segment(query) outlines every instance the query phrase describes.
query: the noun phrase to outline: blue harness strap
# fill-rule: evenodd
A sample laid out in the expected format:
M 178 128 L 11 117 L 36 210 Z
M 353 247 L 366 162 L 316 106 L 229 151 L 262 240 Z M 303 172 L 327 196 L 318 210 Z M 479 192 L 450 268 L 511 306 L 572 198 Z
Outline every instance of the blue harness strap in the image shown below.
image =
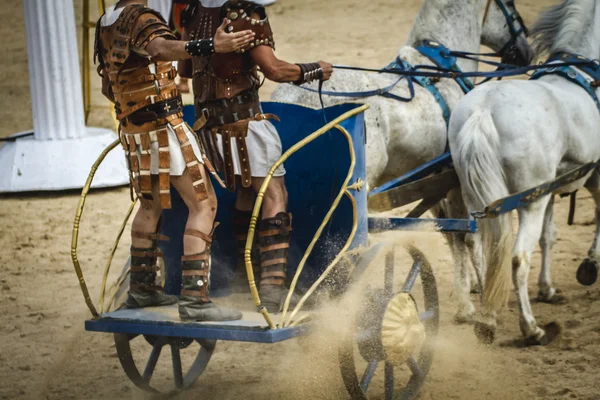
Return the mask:
M 432 62 L 440 68 L 443 69 L 456 72 L 462 72 L 457 64 L 457 59 L 448 48 L 441 44 L 430 40 L 424 40 L 417 46 L 415 48 Z M 474 88 L 474 84 L 468 79 L 458 75 L 455 79 L 465 94 Z
M 530 79 L 535 80 L 547 75 L 558 75 L 578 85 L 586 91 L 591 96 L 600 112 L 600 101 L 594 89 L 600 84 L 600 64 L 597 63 L 578 55 L 562 52 L 553 55 L 545 62 L 548 66 L 535 72 Z M 591 82 L 575 68 L 571 66 L 553 66 L 549 63 L 559 61 L 566 62 L 583 63 L 577 66 L 577 68 L 589 75 L 593 80 Z
M 430 78 L 426 77 L 414 76 L 409 78 L 409 82 L 413 81 L 422 87 L 430 92 L 437 102 L 441 108 L 443 117 L 447 127 L 449 124 L 450 114 L 450 110 L 448 105 L 441 93 L 435 85 Z M 388 65 L 385 69 L 396 70 L 404 70 L 402 71 L 410 70 L 413 68 L 411 65 L 398 57 L 395 61 Z

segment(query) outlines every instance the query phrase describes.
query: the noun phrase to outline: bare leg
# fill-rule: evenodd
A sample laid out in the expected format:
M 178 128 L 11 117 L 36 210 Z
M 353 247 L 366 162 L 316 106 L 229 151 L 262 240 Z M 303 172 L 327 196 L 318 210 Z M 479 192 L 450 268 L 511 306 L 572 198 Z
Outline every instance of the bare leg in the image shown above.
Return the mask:
M 254 188 L 250 187 L 246 188 L 241 186 L 241 184 L 238 184 L 237 187 L 235 207 L 238 210 L 244 212 L 251 212 L 253 209 L 255 201 L 255 195 Z M 253 182 L 257 178 L 253 178 Z
M 206 200 L 200 201 L 196 198 L 196 194 L 193 185 L 192 179 L 186 168 L 181 176 L 171 176 L 171 182 L 182 198 L 189 211 L 188 217 L 185 229 L 193 229 L 208 234 L 212 231 L 217 208 L 217 199 L 210 179 L 207 177 L 205 169 L 201 169 L 201 173 L 209 196 Z M 206 242 L 200 238 L 194 236 L 184 235 L 184 255 L 198 254 L 205 250 L 206 246 Z
M 278 213 L 287 211 L 288 194 L 285 185 L 284 177 L 273 177 L 264 195 L 262 209 L 262 219 L 265 219 L 275 217 Z M 258 178 L 252 177 L 252 186 L 255 192 L 259 191 L 261 186 L 264 181 L 264 178 Z
M 157 230 L 157 226 L 161 216 L 162 211 L 159 198 L 159 187 L 157 177 L 153 175 L 152 180 L 152 190 L 153 200 L 144 200 L 136 213 L 132 223 L 132 232 L 141 232 L 151 234 L 155 233 Z M 132 234 L 132 246 L 138 248 L 151 248 L 154 244 L 152 240 L 136 237 Z

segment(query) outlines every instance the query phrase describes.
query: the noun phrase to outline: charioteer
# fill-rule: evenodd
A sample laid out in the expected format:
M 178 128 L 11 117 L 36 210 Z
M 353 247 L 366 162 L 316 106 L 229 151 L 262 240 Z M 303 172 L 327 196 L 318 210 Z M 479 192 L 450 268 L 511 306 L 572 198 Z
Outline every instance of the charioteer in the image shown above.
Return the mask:
M 254 32 L 256 36 L 253 41 L 234 52 L 223 54 L 198 54 L 190 61 L 180 64 L 180 75 L 193 78 L 194 101 L 197 121 L 194 126 L 213 165 L 224 174 L 226 188 L 237 193 L 233 220 L 238 246 L 238 269 L 237 276 L 245 278 L 243 255 L 255 194 L 260 188 L 271 167 L 282 154 L 282 144 L 277 130 L 269 120 L 278 118 L 262 112 L 258 92 L 260 80 L 257 72 L 258 68 L 267 79 L 277 82 L 292 82 L 298 85 L 316 80 L 327 81 L 332 74 L 332 65 L 324 61 L 308 64 L 292 64 L 277 58 L 274 52 L 275 44 L 271 27 L 264 8 L 250 1 L 236 0 L 192 0 L 183 15 L 184 39 L 200 40 L 212 37 L 223 20 L 230 20 L 226 32 L 239 32 L 246 29 Z M 277 169 L 264 197 L 258 240 L 260 259 L 260 285 L 259 290 L 262 304 L 271 312 L 279 311 L 288 292 L 286 285 L 286 271 L 292 219 L 287 210 L 287 193 L 284 180 L 285 170 L 282 166 Z M 292 305 L 298 301 L 298 296 L 294 294 Z
M 130 276 L 130 289 L 124 306 L 131 308 L 170 305 L 179 302 L 179 317 L 189 320 L 216 321 L 241 319 L 242 315 L 237 311 L 218 308 L 210 300 L 208 290 L 210 267 L 209 259 L 217 204 L 211 181 L 206 171 L 212 168 L 194 133 L 182 119 L 182 99 L 174 80 L 177 73 L 171 61 L 188 59 L 194 56 L 208 56 L 214 53 L 227 53 L 242 49 L 254 40 L 254 33 L 248 30 L 231 33 L 225 33 L 226 20 L 210 36 L 191 41 L 178 41 L 159 13 L 147 7 L 147 0 L 122 0 L 108 9 L 98 22 L 96 30 L 95 56 L 98 60 L 98 72 L 103 79 L 102 92 L 114 105 L 120 125 L 119 135 L 128 160 L 132 192 L 141 200 L 141 206 L 133 219 Z M 171 208 L 170 185 L 178 191 L 189 210 L 183 245 L 182 272 L 183 287 L 180 298 L 165 293 L 157 281 L 158 240 L 164 239 L 158 233 L 162 210 Z

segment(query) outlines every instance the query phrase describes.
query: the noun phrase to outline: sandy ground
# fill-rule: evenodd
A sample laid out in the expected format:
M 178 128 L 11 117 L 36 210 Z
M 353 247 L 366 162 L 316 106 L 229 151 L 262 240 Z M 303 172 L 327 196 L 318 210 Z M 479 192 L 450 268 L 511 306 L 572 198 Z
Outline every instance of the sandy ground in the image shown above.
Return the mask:
M 89 399 L 139 399 L 145 397 L 129 381 L 120 368 L 111 335 L 84 332 L 83 321 L 88 317 L 70 261 L 71 225 L 78 199 L 77 192 L 52 195 L 0 196 L 0 264 L 2 268 L 0 275 L 0 398 Z M 554 249 L 554 280 L 570 301 L 565 305 L 533 304 L 534 311 L 541 324 L 556 320 L 564 327 L 563 335 L 549 347 L 522 348 L 519 344 L 518 313 L 513 298 L 503 315 L 497 343 L 489 347 L 478 345 L 469 326 L 456 326 L 451 322 L 456 303 L 451 294 L 452 274 L 450 256 L 441 235 L 398 234 L 393 240 L 400 241 L 412 237 L 431 259 L 440 288 L 442 323 L 433 368 L 421 395 L 421 399 L 561 399 L 565 398 L 600 399 L 600 387 L 597 376 L 600 365 L 600 323 L 598 319 L 600 287 L 582 288 L 575 280 L 575 269 L 586 253 L 593 236 L 593 205 L 588 195 L 580 195 L 575 226 L 566 226 L 568 202 L 562 199 L 557 203 L 558 242 Z M 393 59 L 408 32 L 421 1 L 411 0 L 360 1 L 356 0 L 280 0 L 269 11 L 277 34 L 278 54 L 285 59 L 300 61 L 324 59 L 342 63 L 377 67 Z M 335 319 L 326 319 L 314 337 L 273 345 L 219 343 L 209 367 L 192 392 L 181 398 L 244 399 L 347 399 L 337 366 L 335 348 L 337 337 L 327 330 L 335 324 Z M 0 137 L 32 128 L 22 9 L 22 2 L 3 0 L 0 8 L 2 47 L 0 62 L 0 82 L 2 94 Z M 90 197 L 82 227 L 79 253 L 95 300 L 105 259 L 129 203 L 127 188 L 94 192 Z M 96 94 L 90 124 L 113 127 L 106 103 Z M 555 2 L 548 0 L 520 0 L 518 5 L 526 21 L 531 22 L 541 7 Z M 531 294 L 536 294 L 535 282 L 541 260 L 536 252 L 531 280 Z M 122 265 L 127 256 L 125 242 L 116 254 L 116 265 Z M 165 364 L 157 373 L 159 381 L 169 374 Z M 274 85 L 265 84 L 262 98 L 267 98 Z M 79 22 L 83 1 L 75 0 Z M 372 392 L 377 399 L 383 394 L 380 388 Z

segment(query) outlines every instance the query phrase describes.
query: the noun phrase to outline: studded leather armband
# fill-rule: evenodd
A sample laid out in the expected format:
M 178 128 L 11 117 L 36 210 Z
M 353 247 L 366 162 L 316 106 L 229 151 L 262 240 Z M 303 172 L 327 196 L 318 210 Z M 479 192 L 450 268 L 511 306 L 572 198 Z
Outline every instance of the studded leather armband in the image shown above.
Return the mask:
M 300 67 L 301 71 L 301 78 L 293 83 L 296 85 L 301 85 L 305 83 L 309 83 L 315 80 L 321 80 L 323 77 L 323 71 L 318 63 L 310 63 L 308 64 L 295 64 Z
M 215 51 L 213 38 L 209 39 L 205 39 L 189 41 L 186 45 L 185 49 L 190 55 L 195 56 L 206 57 L 212 55 Z

